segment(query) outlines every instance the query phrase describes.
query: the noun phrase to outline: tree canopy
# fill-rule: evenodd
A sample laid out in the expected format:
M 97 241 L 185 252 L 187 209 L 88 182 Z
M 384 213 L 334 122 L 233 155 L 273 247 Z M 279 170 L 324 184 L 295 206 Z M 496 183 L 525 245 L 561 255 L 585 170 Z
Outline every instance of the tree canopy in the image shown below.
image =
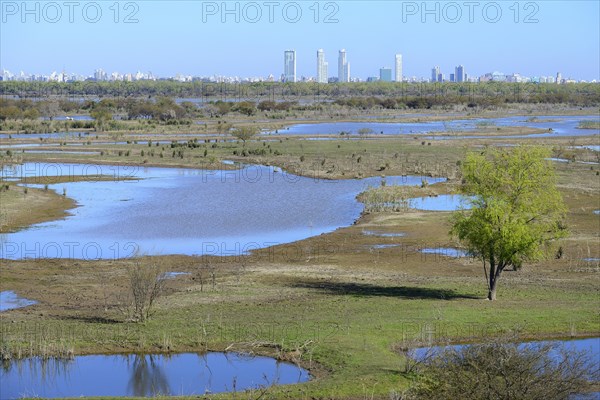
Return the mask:
M 259 128 L 254 126 L 242 126 L 240 127 L 236 127 L 230 130 L 232 136 L 233 136 L 239 140 L 242 140 L 245 147 L 245 145 L 247 140 L 251 139 L 254 136 L 259 133 Z
M 462 166 L 463 182 L 461 189 L 463 194 L 467 195 L 470 210 L 460 210 L 453 214 L 451 234 L 455 235 L 467 248 L 470 254 L 481 259 L 483 263 L 489 290 L 488 297 L 491 301 L 496 299 L 496 284 L 503 270 L 507 268 L 519 269 L 525 262 L 539 261 L 544 258 L 546 245 L 552 241 L 566 235 L 563 221 L 566 210 L 562 197 L 556 187 L 556 177 L 551 163 L 549 150 L 539 147 L 527 147 L 521 146 L 513 149 L 488 149 L 480 153 L 469 153 Z M 489 266 L 489 275 L 485 266 Z

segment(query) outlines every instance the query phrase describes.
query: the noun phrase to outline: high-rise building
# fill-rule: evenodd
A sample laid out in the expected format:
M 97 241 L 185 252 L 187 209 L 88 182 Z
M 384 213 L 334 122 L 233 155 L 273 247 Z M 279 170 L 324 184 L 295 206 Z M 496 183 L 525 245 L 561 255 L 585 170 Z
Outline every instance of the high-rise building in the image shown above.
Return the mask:
M 324 52 L 322 48 L 317 51 L 317 82 L 320 83 L 328 83 L 328 64 L 325 60 Z
M 106 72 L 100 68 L 101 69 L 97 69 L 94 73 L 94 79 L 97 81 L 103 81 L 107 80 L 108 77 Z
M 465 80 L 464 66 L 460 65 L 455 68 L 455 82 L 465 82 L 466 78 Z
M 296 54 L 295 50 L 286 50 L 284 53 L 284 76 L 283 78 L 284 82 L 296 82 Z
M 392 70 L 393 69 L 384 67 L 385 68 L 380 68 L 380 71 L 379 80 L 385 82 L 392 82 Z
M 441 75 L 439 66 L 437 66 L 432 69 L 431 78 L 431 82 L 437 82 L 440 75 Z
M 346 53 L 345 49 L 343 49 L 339 51 L 338 63 L 338 82 L 349 82 L 350 80 L 350 66 L 348 62 L 347 63 Z
M 559 71 L 556 76 L 556 82 L 557 84 L 561 84 L 563 80 L 562 77 L 562 75 Z
M 348 61 L 345 66 L 345 74 L 346 82 L 350 82 L 351 78 L 350 69 L 350 64 Z
M 403 78 L 402 71 L 402 55 L 400 54 L 396 54 L 395 57 L 395 81 L 398 82 L 402 82 Z

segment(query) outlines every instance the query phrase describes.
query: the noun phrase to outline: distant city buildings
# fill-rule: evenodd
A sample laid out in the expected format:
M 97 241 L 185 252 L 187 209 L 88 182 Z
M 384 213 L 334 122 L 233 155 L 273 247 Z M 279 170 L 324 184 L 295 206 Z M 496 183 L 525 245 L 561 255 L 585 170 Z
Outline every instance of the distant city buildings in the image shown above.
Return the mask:
M 400 54 L 396 54 L 395 57 L 395 81 L 398 82 L 402 82 L 403 80 L 402 67 L 402 55 Z
M 346 55 L 346 51 L 347 50 L 343 49 L 339 51 L 338 62 L 338 82 L 350 82 L 350 65 L 347 60 Z
M 320 83 L 328 83 L 328 64 L 325 60 L 324 50 L 320 48 L 317 52 L 317 82 Z
M 296 50 L 286 50 L 284 53 L 284 71 L 283 82 L 296 82 Z
M 383 67 L 385 68 L 380 68 L 379 79 L 380 81 L 387 82 L 392 82 L 392 70 L 391 68 Z
M 403 75 L 403 56 L 395 53 L 395 61 L 394 68 L 386 67 L 380 68 L 378 76 L 371 74 L 363 79 L 350 77 L 350 64 L 347 59 L 346 49 L 339 50 L 338 63 L 338 76 L 329 77 L 328 63 L 325 59 L 325 53 L 323 49 L 317 49 L 316 76 L 297 76 L 297 59 L 295 50 L 285 50 L 284 55 L 284 70 L 277 79 L 272 73 L 266 76 L 245 77 L 216 75 L 208 76 L 196 76 L 185 74 L 178 74 L 168 77 L 157 77 L 151 72 L 143 73 L 139 71 L 132 73 L 107 72 L 101 68 L 96 69 L 92 75 L 85 76 L 64 71 L 60 72 L 55 71 L 48 75 L 29 74 L 22 71 L 14 74 L 6 69 L 0 71 L 0 81 L 59 82 L 92 81 L 92 82 L 117 81 L 169 80 L 183 82 L 245 83 L 258 82 L 316 82 L 320 83 L 373 81 L 419 83 L 428 81 L 435 82 L 477 83 L 482 82 L 541 83 L 567 84 L 580 82 L 586 83 L 588 81 L 563 78 L 562 72 L 558 72 L 555 76 L 524 76 L 518 73 L 507 74 L 495 71 L 486 73 L 478 77 L 467 74 L 463 65 L 456 66 L 446 79 L 439 66 L 432 67 L 430 78 Z M 596 79 L 589 83 L 597 83 Z

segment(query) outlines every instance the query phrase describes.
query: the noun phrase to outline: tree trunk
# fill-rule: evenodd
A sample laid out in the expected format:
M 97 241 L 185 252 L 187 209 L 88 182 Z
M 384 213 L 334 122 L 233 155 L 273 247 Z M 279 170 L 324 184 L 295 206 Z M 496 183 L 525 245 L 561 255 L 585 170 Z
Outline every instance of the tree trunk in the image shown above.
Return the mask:
M 492 252 L 492 254 L 490 258 L 490 268 L 489 275 L 488 290 L 489 288 L 488 295 L 488 300 L 492 301 L 496 299 L 496 269 L 495 260 Z
M 490 279 L 490 285 L 488 295 L 488 300 L 492 301 L 496 300 L 496 285 L 497 281 L 491 274 Z
M 492 301 L 496 300 L 496 290 L 497 282 L 505 266 L 505 264 L 504 263 L 500 263 L 494 268 L 494 272 L 492 274 L 492 269 L 490 269 L 489 284 L 488 300 Z

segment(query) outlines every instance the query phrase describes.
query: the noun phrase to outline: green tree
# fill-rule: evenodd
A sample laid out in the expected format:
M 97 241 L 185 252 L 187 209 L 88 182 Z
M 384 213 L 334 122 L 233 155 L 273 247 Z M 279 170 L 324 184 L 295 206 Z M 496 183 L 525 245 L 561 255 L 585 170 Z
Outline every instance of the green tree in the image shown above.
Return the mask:
M 566 236 L 566 230 L 562 224 L 566 210 L 563 200 L 556 187 L 554 170 L 551 163 L 547 159 L 550 155 L 550 151 L 544 148 L 519 146 L 511 150 L 489 149 L 481 153 L 468 153 L 462 167 L 463 181 L 461 189 L 463 194 L 467 195 L 471 210 L 458 210 L 453 214 L 451 234 L 455 235 L 467 248 L 470 254 L 482 260 L 488 286 L 488 300 L 495 300 L 498 279 L 506 268 L 519 269 L 524 262 L 530 262 L 542 260 L 546 253 L 544 249 L 551 241 Z
M 96 121 L 94 122 L 96 131 L 102 132 L 108 122 L 112 120 L 112 115 L 107 109 L 103 108 L 96 108 L 90 112 L 90 116 Z
M 248 116 L 253 116 L 256 112 L 256 106 L 254 102 L 244 101 L 243 101 L 236 104 L 233 109 L 238 112 Z
M 233 128 L 230 133 L 236 138 L 243 141 L 244 148 L 245 147 L 246 141 L 250 139 L 257 134 L 258 134 L 259 130 L 257 127 L 253 126 L 246 126 L 242 127 Z
M 0 120 L 13 119 L 20 119 L 22 114 L 18 107 L 14 106 L 7 106 L 9 107 L 4 107 L 0 108 Z

